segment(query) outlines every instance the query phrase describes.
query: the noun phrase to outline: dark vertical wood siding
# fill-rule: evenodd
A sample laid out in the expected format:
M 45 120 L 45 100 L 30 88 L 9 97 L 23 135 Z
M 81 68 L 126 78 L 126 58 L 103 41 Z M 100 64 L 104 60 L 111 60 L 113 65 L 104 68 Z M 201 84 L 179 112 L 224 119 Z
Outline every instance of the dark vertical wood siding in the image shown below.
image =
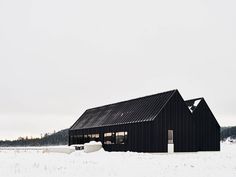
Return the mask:
M 156 118 L 155 121 L 150 121 L 130 124 L 111 126 L 95 128 L 81 130 L 75 131 L 71 131 L 71 135 L 76 134 L 85 134 L 100 133 L 100 141 L 103 142 L 103 133 L 109 132 L 128 131 L 128 144 L 124 145 L 115 145 L 117 144 L 107 145 L 103 144 L 104 149 L 108 151 L 124 151 L 147 152 L 167 152 L 168 137 L 167 136 L 168 129 L 174 130 L 174 148 L 175 152 L 183 152 L 196 151 L 195 140 L 195 127 L 192 120 L 192 116 L 180 94 L 177 91 L 171 98 Z M 70 142 L 73 144 L 76 142 Z
M 196 131 L 196 138 L 197 150 L 200 151 L 219 151 L 220 149 L 220 127 L 210 109 L 204 99 L 202 99 L 195 110 L 194 109 L 193 115 L 194 119 L 194 123 L 195 123 L 197 128 Z
M 103 144 L 103 148 L 107 151 L 124 151 L 147 152 L 167 152 L 168 140 L 168 130 L 173 130 L 174 134 L 174 152 L 192 152 L 200 150 L 220 150 L 220 128 L 212 113 L 207 105 L 204 100 L 199 103 L 199 105 L 194 112 L 194 114 L 191 113 L 178 91 L 176 91 L 170 98 L 163 108 L 154 120 L 155 121 L 145 121 L 133 123 L 129 123 L 117 125 L 105 126 L 94 128 L 89 128 L 69 131 L 69 145 L 78 143 L 75 138 L 71 138 L 75 135 L 84 134 L 89 134 L 100 133 L 100 141 L 103 142 L 104 138 L 104 133 L 111 132 L 128 131 L 128 140 L 127 144 L 113 144 L 109 145 Z
M 154 132 L 154 140 L 153 140 L 155 151 L 160 152 L 167 152 L 168 140 L 168 130 L 173 130 L 174 134 L 174 151 L 177 152 L 187 152 L 196 151 L 195 127 L 194 123 L 192 119 L 192 116 L 180 94 L 176 92 L 158 116 L 155 121 Z

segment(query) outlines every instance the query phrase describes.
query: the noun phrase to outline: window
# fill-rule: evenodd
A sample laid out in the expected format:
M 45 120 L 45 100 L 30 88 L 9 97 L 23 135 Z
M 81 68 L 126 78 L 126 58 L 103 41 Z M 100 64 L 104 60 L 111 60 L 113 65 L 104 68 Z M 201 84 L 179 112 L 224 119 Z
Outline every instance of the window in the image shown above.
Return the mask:
M 168 130 L 168 144 L 173 144 L 174 143 L 173 140 L 173 130 Z
M 125 136 L 124 137 L 124 143 L 127 144 L 128 136 L 128 132 L 124 132 Z
M 84 143 L 82 144 L 87 143 L 91 141 L 99 141 L 99 134 L 84 134 L 83 142 Z
M 90 142 L 92 138 L 92 135 L 90 134 L 86 135 L 88 136 L 88 142 Z
M 108 133 L 104 133 L 104 144 L 114 144 L 115 142 L 115 133 L 114 132 L 110 132 Z
M 127 132 L 116 132 L 116 144 L 126 144 L 127 142 Z
M 91 137 L 91 141 L 99 141 L 99 134 L 92 134 Z

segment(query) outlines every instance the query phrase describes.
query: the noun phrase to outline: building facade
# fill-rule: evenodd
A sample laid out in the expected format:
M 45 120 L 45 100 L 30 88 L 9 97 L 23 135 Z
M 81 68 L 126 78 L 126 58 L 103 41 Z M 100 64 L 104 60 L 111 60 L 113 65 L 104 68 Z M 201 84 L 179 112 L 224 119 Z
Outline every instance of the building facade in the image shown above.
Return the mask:
M 210 109 L 203 98 L 184 101 L 177 89 L 170 91 L 117 103 L 103 106 L 86 110 L 77 121 L 73 124 L 69 130 L 69 145 L 76 144 L 83 144 L 92 141 L 101 141 L 104 149 L 108 151 L 123 151 L 146 152 L 168 152 L 168 148 L 170 144 L 174 146 L 174 152 L 216 151 L 220 149 L 220 127 Z

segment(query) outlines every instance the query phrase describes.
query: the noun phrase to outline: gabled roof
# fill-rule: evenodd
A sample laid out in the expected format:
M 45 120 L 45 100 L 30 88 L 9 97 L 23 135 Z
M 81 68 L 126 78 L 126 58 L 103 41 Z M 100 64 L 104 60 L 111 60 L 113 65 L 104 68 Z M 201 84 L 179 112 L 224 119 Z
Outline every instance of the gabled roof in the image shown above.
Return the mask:
M 201 100 L 203 100 L 203 98 L 194 98 L 196 99 L 186 100 L 185 103 L 188 107 L 191 112 L 193 113 L 194 111 L 197 107 Z
M 200 102 L 201 104 L 201 108 L 203 105 L 204 109 L 207 109 L 211 116 L 211 118 L 213 118 L 217 125 L 220 127 L 219 123 L 218 122 L 212 112 L 205 100 L 204 98 L 194 98 L 196 99 L 186 100 L 185 103 L 189 108 L 193 115 L 196 112 L 196 113 L 200 111 L 196 111 L 195 111 L 197 107 L 200 107 Z M 209 117 L 209 114 L 208 115 Z
M 148 121 L 153 121 L 165 105 L 167 103 L 177 90 L 169 91 L 153 95 L 147 96 L 126 101 L 116 103 L 107 105 L 86 110 L 70 129 L 72 130 L 98 127 L 114 125 L 133 123 Z

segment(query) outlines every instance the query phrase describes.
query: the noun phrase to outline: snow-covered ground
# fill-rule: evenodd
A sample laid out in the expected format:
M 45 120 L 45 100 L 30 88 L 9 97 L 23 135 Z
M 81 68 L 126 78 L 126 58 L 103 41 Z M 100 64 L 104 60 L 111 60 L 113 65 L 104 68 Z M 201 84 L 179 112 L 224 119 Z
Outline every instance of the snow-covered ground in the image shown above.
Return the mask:
M 77 151 L 69 154 L 63 153 L 53 153 L 45 152 L 45 148 L 24 148 L 14 149 L 10 148 L 4 149 L 0 149 L 0 176 L 3 177 L 73 177 L 77 176 L 84 177 L 107 177 L 120 176 L 125 177 L 129 175 L 137 177 L 186 177 L 184 176 L 193 177 L 236 177 L 236 144 L 225 143 L 221 145 L 221 152 L 208 152 L 186 153 L 162 154 L 137 153 L 129 152 L 115 152 L 109 153 L 102 150 L 92 153 L 85 153 L 81 151 Z

